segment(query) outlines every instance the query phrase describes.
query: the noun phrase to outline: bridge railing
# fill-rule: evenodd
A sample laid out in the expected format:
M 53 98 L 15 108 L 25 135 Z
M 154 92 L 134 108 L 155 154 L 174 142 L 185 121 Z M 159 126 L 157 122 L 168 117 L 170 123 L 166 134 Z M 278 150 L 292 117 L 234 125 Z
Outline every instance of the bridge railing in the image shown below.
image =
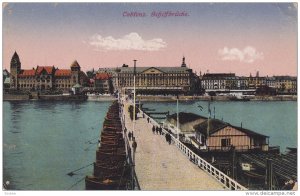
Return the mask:
M 241 185 L 218 169 L 213 166 L 205 160 L 198 155 L 193 152 L 192 150 L 187 147 L 173 135 L 171 134 L 170 134 L 172 139 L 179 150 L 188 157 L 188 159 L 198 166 L 200 168 L 205 171 L 217 180 L 222 184 L 228 189 L 231 190 L 248 190 L 248 189 Z M 151 123 L 155 126 L 161 126 L 161 125 L 145 113 L 144 113 L 146 118 L 149 118 Z M 165 134 L 169 133 L 166 129 L 162 128 L 162 130 Z M 170 130 L 171 128 L 173 133 L 176 133 L 176 130 L 169 127 Z
M 128 159 L 127 162 L 133 166 L 133 178 L 134 182 L 132 182 L 134 185 L 134 189 L 137 190 L 141 190 L 139 183 L 134 167 L 134 165 L 132 157 L 132 148 L 131 148 L 129 140 L 125 130 L 125 119 L 124 112 L 127 112 L 122 110 L 124 110 L 124 109 L 121 105 L 120 107 L 119 114 L 121 121 L 122 128 L 123 132 L 123 138 L 125 142 L 125 148 Z M 119 103 L 120 105 L 120 101 L 119 99 Z

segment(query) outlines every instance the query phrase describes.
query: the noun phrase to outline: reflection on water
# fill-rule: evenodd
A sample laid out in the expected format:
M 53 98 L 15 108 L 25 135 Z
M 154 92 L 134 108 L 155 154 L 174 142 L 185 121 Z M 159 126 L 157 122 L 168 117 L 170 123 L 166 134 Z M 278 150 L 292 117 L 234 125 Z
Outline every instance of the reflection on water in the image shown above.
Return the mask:
M 3 102 L 3 181 L 10 181 L 9 189 L 18 190 L 66 190 L 70 188 L 80 190 L 84 190 L 84 180 L 74 186 L 74 184 L 87 175 L 90 175 L 93 171 L 91 167 L 85 168 L 79 171 L 72 177 L 68 176 L 67 173 L 90 163 L 95 160 L 95 151 L 97 143 L 89 142 L 88 141 L 99 136 L 105 114 L 111 102 L 51 102 L 29 101 L 27 102 Z

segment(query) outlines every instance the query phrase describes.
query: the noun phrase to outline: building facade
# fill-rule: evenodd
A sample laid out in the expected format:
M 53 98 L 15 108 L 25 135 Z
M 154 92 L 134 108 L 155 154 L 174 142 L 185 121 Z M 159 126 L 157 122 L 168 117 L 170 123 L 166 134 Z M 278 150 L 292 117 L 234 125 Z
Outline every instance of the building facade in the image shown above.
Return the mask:
M 217 119 L 209 119 L 202 123 L 194 126 L 196 133 L 195 137 L 200 146 L 204 146 L 208 149 L 212 151 L 216 150 L 217 151 L 225 151 L 230 150 L 233 146 L 237 150 L 245 151 L 250 150 L 257 149 L 265 151 L 269 150 L 268 149 L 268 136 L 263 135 L 247 129 L 240 127 L 234 126 L 230 124 Z
M 117 89 L 117 71 L 120 69 L 116 68 L 99 68 L 96 73 L 97 74 L 109 74 L 109 78 L 110 82 L 112 85 L 112 89 Z
M 254 76 L 250 75 L 249 77 L 241 76 L 237 76 L 232 73 L 207 73 L 200 77 L 201 84 L 201 88 L 205 89 L 208 92 L 214 91 L 217 92 L 232 92 L 235 90 L 252 90 L 254 93 L 256 90 L 269 88 L 274 90 L 278 94 L 297 94 L 297 77 L 288 76 L 284 76 L 260 77 L 259 72 Z
M 297 94 L 297 77 L 287 76 L 274 76 L 275 78 L 275 85 L 277 93 L 282 94 Z
M 237 76 L 233 73 L 206 73 L 208 74 L 204 74 L 201 78 L 201 87 L 204 89 L 211 89 L 222 90 L 241 89 L 247 89 L 248 87 L 248 81 L 246 77 L 239 77 Z
M 112 77 L 107 73 L 98 73 L 95 75 L 94 82 L 94 90 L 98 92 L 108 94 L 112 94 L 114 91 L 112 81 Z
M 34 68 L 27 70 L 21 69 L 21 63 L 18 54 L 15 52 L 11 60 L 11 66 L 10 64 L 11 73 L 10 88 L 13 89 L 31 91 L 38 91 L 40 92 L 54 90 L 65 92 L 70 91 L 72 87 L 76 85 L 76 84 L 85 85 L 87 81 L 87 77 L 85 73 L 80 70 L 80 66 L 76 60 L 71 64 L 70 69 L 59 69 L 52 66 L 38 66 Z
M 185 93 L 189 91 L 191 86 L 192 70 L 187 67 L 186 68 L 185 59 L 184 57 L 181 67 L 136 67 L 136 86 L 137 92 L 147 92 L 154 91 L 167 93 L 176 92 Z M 134 84 L 133 80 L 134 76 L 134 68 L 132 67 L 124 66 L 117 69 L 117 77 L 116 84 L 118 88 L 123 89 L 133 89 Z

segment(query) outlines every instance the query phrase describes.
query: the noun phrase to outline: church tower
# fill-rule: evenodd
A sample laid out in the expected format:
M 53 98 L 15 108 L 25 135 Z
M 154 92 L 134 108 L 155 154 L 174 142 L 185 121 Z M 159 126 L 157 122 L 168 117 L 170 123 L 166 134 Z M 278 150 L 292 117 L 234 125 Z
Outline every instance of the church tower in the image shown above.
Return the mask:
M 186 67 L 185 59 L 184 55 L 183 57 L 181 67 Z
M 81 70 L 80 66 L 76 60 L 71 64 L 71 82 L 73 86 L 77 84 L 80 84 L 80 68 Z
M 10 83 L 10 87 L 13 88 L 18 88 L 18 74 L 20 73 L 21 69 L 21 63 L 18 55 L 15 50 L 15 52 L 12 57 L 10 65 L 11 76 Z

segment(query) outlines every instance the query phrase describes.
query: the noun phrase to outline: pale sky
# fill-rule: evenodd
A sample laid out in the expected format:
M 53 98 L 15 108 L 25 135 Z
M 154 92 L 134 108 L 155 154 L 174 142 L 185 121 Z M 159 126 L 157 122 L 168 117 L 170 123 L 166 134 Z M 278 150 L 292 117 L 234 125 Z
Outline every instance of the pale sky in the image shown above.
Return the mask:
M 196 72 L 230 72 L 245 76 L 254 75 L 258 70 L 263 75 L 297 75 L 297 4 L 289 3 L 8 3 L 4 3 L 2 7 L 3 21 L 3 68 L 9 69 L 11 58 L 15 50 L 19 55 L 23 69 L 30 69 L 37 66 L 53 66 L 63 68 L 68 68 L 74 60 L 78 61 L 84 71 L 106 67 L 115 67 L 120 66 L 124 63 L 133 66 L 133 59 L 137 59 L 137 66 L 180 66 L 184 54 L 186 58 L 186 64 Z M 184 12 L 186 16 L 155 17 L 150 14 L 159 11 Z M 143 17 L 130 17 L 125 14 L 135 12 L 146 15 Z

